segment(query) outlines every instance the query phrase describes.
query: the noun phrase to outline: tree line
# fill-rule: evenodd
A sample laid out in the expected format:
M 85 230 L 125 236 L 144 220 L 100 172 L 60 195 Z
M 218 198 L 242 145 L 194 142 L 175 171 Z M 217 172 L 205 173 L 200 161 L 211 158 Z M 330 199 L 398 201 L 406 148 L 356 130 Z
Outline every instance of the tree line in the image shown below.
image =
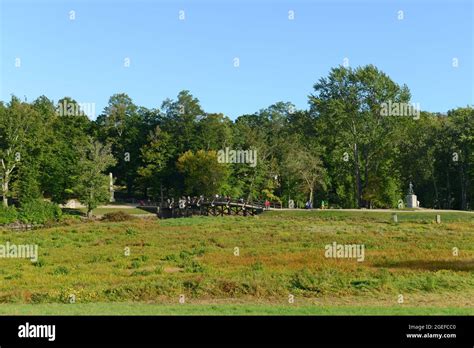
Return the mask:
M 188 91 L 181 91 L 175 99 L 166 99 L 156 109 L 137 106 L 127 94 L 114 94 L 100 115 L 93 121 L 81 109 L 81 104 L 68 96 L 56 102 L 42 95 L 31 103 L 13 96 L 9 102 L 0 102 L 0 158 L 3 205 L 20 205 L 45 198 L 57 203 L 63 203 L 71 198 L 77 198 L 92 208 L 109 199 L 108 172 L 114 173 L 116 198 L 150 199 L 158 202 L 161 197 L 171 197 L 219 194 L 248 200 L 267 199 L 287 204 L 290 199 L 300 203 L 311 201 L 317 207 L 325 200 L 331 207 L 352 208 L 391 208 L 399 206 L 411 181 L 422 207 L 471 210 L 474 202 L 474 109 L 469 106 L 456 108 L 444 114 L 412 109 L 410 91 L 406 85 L 399 85 L 373 65 L 354 68 L 336 67 L 314 84 L 314 90 L 308 97 L 309 108 L 302 111 L 289 102 L 279 102 L 252 114 L 242 115 L 233 120 L 221 113 L 207 113 L 201 106 L 199 100 Z M 218 155 L 223 149 L 256 151 L 256 165 L 235 161 L 223 162 Z

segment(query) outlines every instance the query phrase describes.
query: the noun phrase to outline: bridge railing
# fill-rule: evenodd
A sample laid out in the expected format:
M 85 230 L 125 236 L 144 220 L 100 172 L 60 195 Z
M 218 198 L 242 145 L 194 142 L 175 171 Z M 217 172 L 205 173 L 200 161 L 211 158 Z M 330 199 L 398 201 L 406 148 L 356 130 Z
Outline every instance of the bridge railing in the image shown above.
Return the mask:
M 228 197 L 219 197 L 204 198 L 206 197 L 183 198 L 176 200 L 172 199 L 168 199 L 155 208 L 159 218 L 166 218 L 189 217 L 196 215 L 215 216 L 233 215 L 248 216 L 253 216 L 262 212 L 266 208 L 258 202 L 249 202 L 242 199 L 232 199 Z
M 275 209 L 279 209 L 283 208 L 282 204 L 281 202 L 273 201 L 268 201 L 269 202 L 269 206 L 267 207 Z M 264 200 L 257 200 L 253 202 L 255 202 L 260 205 L 266 208 L 265 203 L 266 201 Z
M 249 201 L 242 199 L 237 199 L 218 196 L 220 197 L 189 197 L 177 199 L 171 198 L 157 204 L 157 206 L 164 208 L 183 208 L 187 206 L 213 205 L 230 205 L 228 204 L 237 205 L 254 206 L 258 207 L 263 208 L 265 207 L 264 202 L 256 201 Z
M 169 198 L 165 199 L 162 201 L 158 201 L 147 199 L 136 199 L 132 198 L 124 199 L 117 199 L 115 202 L 119 204 L 131 204 L 144 207 L 153 207 L 170 208 L 170 206 L 179 207 L 180 201 L 183 206 L 205 204 L 216 204 L 220 205 L 225 204 L 239 204 L 256 206 L 266 209 L 265 200 L 246 200 L 242 198 L 237 199 L 223 196 L 215 197 L 199 197 L 193 196 L 195 197 Z M 269 201 L 269 208 L 278 209 L 282 209 L 282 203 L 275 201 Z

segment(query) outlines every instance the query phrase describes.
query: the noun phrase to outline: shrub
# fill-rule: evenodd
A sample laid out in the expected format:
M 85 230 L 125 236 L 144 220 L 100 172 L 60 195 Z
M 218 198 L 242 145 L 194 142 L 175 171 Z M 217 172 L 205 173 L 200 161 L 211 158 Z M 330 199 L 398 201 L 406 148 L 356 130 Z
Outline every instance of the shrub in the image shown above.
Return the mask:
M 134 229 L 130 228 L 127 228 L 126 230 L 126 234 L 128 235 L 132 235 L 132 236 L 137 234 L 137 233 Z
M 41 224 L 45 224 L 46 222 L 58 220 L 61 216 L 62 212 L 58 205 L 56 204 L 41 200 L 33 200 L 22 203 L 19 212 L 19 220 L 25 223 Z
M 41 259 L 38 259 L 38 260 L 32 263 L 34 267 L 40 267 L 40 268 L 45 266 L 45 261 Z
M 60 266 L 56 267 L 56 268 L 53 273 L 55 275 L 65 275 L 69 274 L 69 269 L 67 267 L 63 266 Z
M 18 212 L 14 206 L 9 207 L 5 207 L 1 206 L 0 209 L 0 224 L 6 224 L 15 222 L 18 218 Z
M 112 212 L 104 214 L 104 215 L 102 218 L 103 221 L 115 222 L 126 221 L 133 219 L 133 216 L 123 211 L 118 211 L 116 212 Z

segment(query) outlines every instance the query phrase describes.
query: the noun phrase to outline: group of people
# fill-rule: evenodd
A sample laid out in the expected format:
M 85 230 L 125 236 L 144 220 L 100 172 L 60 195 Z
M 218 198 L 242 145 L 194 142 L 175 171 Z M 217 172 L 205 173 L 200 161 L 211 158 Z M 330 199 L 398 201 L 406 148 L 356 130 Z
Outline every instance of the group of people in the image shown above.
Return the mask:
M 207 201 L 205 197 L 202 195 L 198 197 L 196 196 L 192 197 L 188 196 L 183 196 L 178 200 L 177 205 L 180 209 L 184 209 L 189 206 L 195 206 L 199 207 L 203 202 Z M 210 202 L 212 206 L 217 203 L 225 202 L 228 206 L 232 200 L 231 196 L 225 195 L 227 196 L 215 194 Z M 170 209 L 176 207 L 176 203 L 174 198 L 166 199 L 166 207 Z M 271 206 L 271 203 L 267 198 L 264 203 L 265 210 L 269 210 Z M 244 205 L 247 203 L 243 198 L 238 198 L 237 202 Z
M 182 196 L 178 201 L 178 207 L 181 209 L 194 205 L 198 207 L 207 199 L 202 195 L 198 196 L 200 197 L 195 196 L 193 197 L 187 196 Z M 232 200 L 230 196 L 225 196 L 216 194 L 210 202 L 212 206 L 213 204 L 220 202 L 226 202 L 228 205 Z M 170 198 L 172 199 L 167 199 L 166 204 L 168 208 L 172 209 L 176 204 L 174 198 Z M 238 198 L 238 202 L 243 204 L 245 203 L 243 198 Z
M 178 206 L 181 210 L 189 206 L 194 205 L 198 207 L 202 204 L 201 203 L 206 201 L 206 198 L 202 195 L 198 196 L 200 197 L 195 196 L 193 197 L 187 196 L 182 196 L 178 201 Z M 220 203 L 225 202 L 229 205 L 232 200 L 231 196 L 225 195 L 227 196 L 216 194 L 211 201 L 211 205 L 220 202 Z M 176 205 L 174 198 L 166 200 L 166 206 L 171 209 Z M 265 198 L 264 205 L 265 210 L 269 210 L 271 206 L 271 202 Z M 313 203 L 309 200 L 305 204 L 305 209 L 313 209 Z M 323 200 L 321 203 L 321 209 L 325 209 L 328 207 L 328 203 Z M 294 201 L 289 199 L 289 204 L 288 206 L 290 209 L 295 207 Z M 243 198 L 240 198 L 236 201 L 241 204 L 247 204 Z M 143 201 L 140 201 L 140 205 L 145 205 Z

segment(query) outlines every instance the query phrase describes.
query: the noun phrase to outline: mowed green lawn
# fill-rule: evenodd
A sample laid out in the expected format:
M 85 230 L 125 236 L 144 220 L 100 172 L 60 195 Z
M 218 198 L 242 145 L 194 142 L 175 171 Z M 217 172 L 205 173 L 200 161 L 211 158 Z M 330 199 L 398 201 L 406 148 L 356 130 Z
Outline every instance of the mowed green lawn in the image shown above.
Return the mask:
M 137 218 L 126 222 L 105 222 L 73 223 L 69 225 L 26 232 L 0 231 L 0 244 L 38 244 L 39 260 L 35 263 L 24 259 L 0 258 L 0 314 L 84 314 L 189 315 L 210 314 L 319 315 L 369 314 L 386 315 L 474 314 L 474 213 L 441 213 L 443 223 L 435 224 L 435 213 L 405 212 L 399 214 L 399 224 L 391 223 L 391 212 L 349 211 L 271 211 L 256 217 L 199 217 L 163 220 Z M 363 244 L 365 248 L 364 262 L 348 258 L 325 258 L 325 246 L 334 242 L 341 244 Z
M 22 305 L 16 304 L 1 304 L 0 309 L 0 315 L 118 315 L 132 315 L 136 316 L 163 315 L 184 315 L 191 316 L 214 315 L 221 315 L 225 316 L 234 315 L 290 315 L 294 316 L 313 315 L 427 315 L 473 315 L 472 308 L 409 307 L 397 306 L 380 307 L 366 306 L 331 306 L 314 304 L 310 306 L 291 305 L 221 304 L 190 304 L 170 305 L 135 303 L 105 303 L 55 304 L 26 304 Z

